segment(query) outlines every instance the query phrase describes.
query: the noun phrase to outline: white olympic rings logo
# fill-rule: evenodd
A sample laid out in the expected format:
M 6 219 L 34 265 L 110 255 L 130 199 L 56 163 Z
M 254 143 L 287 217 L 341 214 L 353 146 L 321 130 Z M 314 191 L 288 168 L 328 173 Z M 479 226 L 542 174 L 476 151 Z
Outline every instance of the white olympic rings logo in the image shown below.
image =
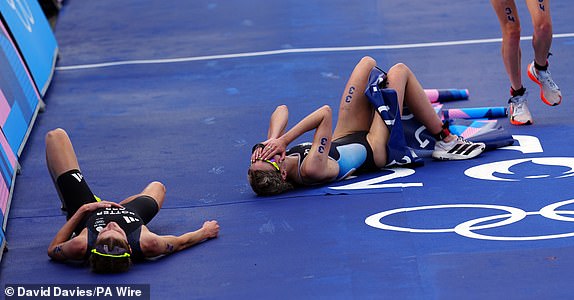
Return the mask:
M 525 236 L 497 236 L 481 234 L 474 232 L 480 230 L 494 228 L 512 224 L 522 220 L 527 216 L 534 215 L 539 215 L 552 220 L 568 222 L 574 222 L 574 217 L 569 217 L 564 215 L 574 215 L 574 211 L 564 210 L 557 210 L 558 207 L 574 203 L 574 199 L 570 199 L 548 205 L 535 212 L 527 212 L 521 209 L 513 207 L 501 205 L 475 204 L 455 204 L 435 205 L 393 209 L 375 214 L 370 216 L 365 219 L 365 223 L 370 226 L 380 229 L 403 232 L 420 233 L 444 233 L 453 232 L 465 237 L 484 240 L 509 241 L 528 241 L 554 239 L 570 237 L 574 236 L 574 232 L 556 234 Z M 472 208 L 491 209 L 504 211 L 507 213 L 472 219 L 461 223 L 452 228 L 426 229 L 395 226 L 383 223 L 382 219 L 386 217 L 400 213 L 406 213 L 416 211 L 439 209 L 444 209 L 446 208 Z M 493 223 L 486 223 L 497 220 L 501 220 Z

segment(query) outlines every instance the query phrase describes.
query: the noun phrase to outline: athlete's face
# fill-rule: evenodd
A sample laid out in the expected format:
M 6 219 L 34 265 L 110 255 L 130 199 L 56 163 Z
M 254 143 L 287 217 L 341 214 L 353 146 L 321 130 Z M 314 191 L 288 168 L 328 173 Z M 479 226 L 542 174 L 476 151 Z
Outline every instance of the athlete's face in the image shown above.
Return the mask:
M 121 239 L 127 241 L 127 236 L 125 232 L 118 224 L 114 222 L 110 222 L 100 231 L 97 240 L 108 239 L 106 238 Z

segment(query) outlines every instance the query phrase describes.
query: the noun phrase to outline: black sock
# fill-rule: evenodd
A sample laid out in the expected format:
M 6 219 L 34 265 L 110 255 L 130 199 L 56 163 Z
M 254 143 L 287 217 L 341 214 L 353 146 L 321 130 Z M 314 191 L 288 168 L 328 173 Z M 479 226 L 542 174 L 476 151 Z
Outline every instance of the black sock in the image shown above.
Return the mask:
M 510 92 L 512 97 L 520 96 L 524 95 L 524 94 L 526 90 L 523 86 L 520 89 L 516 90 L 515 89 L 511 87 Z
M 538 70 L 543 71 L 547 71 L 548 66 L 548 62 L 547 61 L 545 66 L 542 66 L 538 65 L 535 61 L 534 63 L 534 67 Z

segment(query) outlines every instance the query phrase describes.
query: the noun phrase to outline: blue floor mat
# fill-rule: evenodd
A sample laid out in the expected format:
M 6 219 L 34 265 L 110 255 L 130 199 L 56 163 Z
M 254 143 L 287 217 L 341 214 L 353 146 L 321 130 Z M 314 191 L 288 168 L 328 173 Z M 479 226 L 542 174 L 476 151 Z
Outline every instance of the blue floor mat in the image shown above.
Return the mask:
M 55 32 L 61 49 L 58 67 L 45 101 L 47 110 L 39 116 L 21 158 L 22 172 L 18 175 L 7 228 L 8 251 L 1 260 L 1 284 L 132 283 L 150 284 L 152 299 L 218 298 L 256 299 L 377 298 L 407 299 L 516 298 L 565 298 L 570 281 L 567 275 L 574 263 L 570 256 L 574 241 L 571 237 L 517 241 L 498 241 L 491 237 L 538 237 L 574 232 L 569 203 L 541 214 L 541 208 L 574 198 L 571 162 L 574 145 L 568 142 L 574 133 L 572 97 L 574 36 L 554 38 L 551 70 L 564 95 L 563 105 L 550 108 L 538 100 L 538 87 L 524 76 L 536 125 L 517 128 L 500 121 L 511 135 L 532 137 L 513 148 L 490 151 L 475 160 L 455 162 L 428 161 L 412 174 L 397 178 L 384 172 L 362 176 L 340 184 L 418 183 L 400 188 L 376 188 L 328 196 L 324 186 L 271 198 L 256 198 L 246 181 L 251 146 L 265 137 L 269 115 L 279 103 L 290 106 L 290 120 L 298 120 L 324 103 L 336 107 L 346 80 L 357 61 L 366 54 L 375 57 L 383 69 L 401 61 L 409 65 L 426 88 L 469 88 L 470 100 L 448 103 L 444 107 L 506 106 L 509 85 L 500 56 L 500 42 L 486 41 L 463 45 L 433 45 L 412 47 L 418 43 L 495 39 L 500 36 L 498 22 L 489 4 L 469 0 L 446 4 L 436 0 L 388 3 L 373 1 L 354 6 L 344 1 L 321 1 L 313 3 L 252 1 L 233 3 L 217 1 L 173 1 L 169 3 L 144 1 L 68 1 L 61 12 Z M 65 219 L 44 162 L 44 134 L 56 127 L 66 128 L 72 138 L 84 174 L 93 191 L 104 199 L 119 200 L 142 190 L 149 181 L 158 180 L 168 186 L 165 206 L 148 227 L 157 234 L 180 234 L 200 227 L 204 220 L 217 219 L 221 225 L 221 237 L 169 257 L 136 265 L 128 273 L 110 276 L 93 275 L 86 267 L 51 262 L 46 254 L 47 246 Z M 571 4 L 565 0 L 553 2 L 554 33 L 574 33 Z M 364 223 L 370 215 L 397 210 L 379 221 L 396 227 L 446 231 L 426 232 L 383 230 Z M 491 216 L 495 219 L 476 224 L 471 231 L 487 238 L 467 237 L 454 232 L 459 224 Z M 520 5 L 524 37 L 532 34 L 525 5 Z M 518 215 L 523 210 L 524 219 L 508 225 L 484 226 Z M 532 55 L 530 39 L 522 42 L 524 68 Z M 336 48 L 396 44 L 395 49 Z M 464 175 L 480 165 L 486 177 Z M 92 65 L 109 62 L 122 62 L 115 66 Z M 514 208 L 515 215 L 508 214 L 501 206 Z

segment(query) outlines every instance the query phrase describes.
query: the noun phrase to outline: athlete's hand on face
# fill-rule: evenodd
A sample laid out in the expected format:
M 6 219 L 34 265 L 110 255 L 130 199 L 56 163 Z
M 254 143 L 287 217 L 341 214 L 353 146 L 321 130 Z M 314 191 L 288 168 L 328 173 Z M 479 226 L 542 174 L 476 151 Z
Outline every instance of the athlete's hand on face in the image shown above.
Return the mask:
M 83 209 L 87 212 L 94 211 L 100 208 L 104 208 L 115 207 L 121 208 L 123 207 L 119 204 L 114 202 L 108 201 L 100 201 L 98 202 L 94 202 L 88 203 L 83 205 Z
M 263 147 L 257 147 L 253 152 L 251 156 L 251 163 L 254 163 L 256 160 L 261 159 L 261 154 L 263 150 Z
M 276 155 L 280 155 L 280 161 L 283 161 L 285 157 L 286 153 L 286 149 L 287 145 L 280 139 L 273 138 L 268 140 L 263 143 L 265 146 L 262 150 L 261 155 L 261 159 L 267 159 L 267 160 L 272 158 Z
M 203 223 L 202 230 L 204 231 L 205 237 L 206 238 L 216 238 L 219 232 L 219 227 L 220 229 L 218 222 L 214 220 L 210 221 L 207 221 Z

